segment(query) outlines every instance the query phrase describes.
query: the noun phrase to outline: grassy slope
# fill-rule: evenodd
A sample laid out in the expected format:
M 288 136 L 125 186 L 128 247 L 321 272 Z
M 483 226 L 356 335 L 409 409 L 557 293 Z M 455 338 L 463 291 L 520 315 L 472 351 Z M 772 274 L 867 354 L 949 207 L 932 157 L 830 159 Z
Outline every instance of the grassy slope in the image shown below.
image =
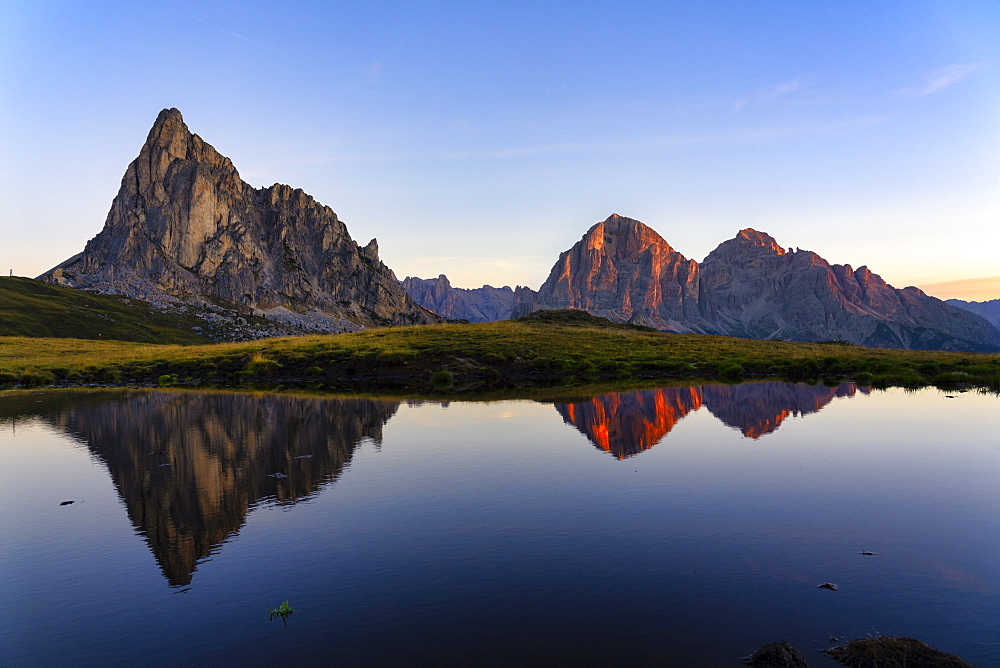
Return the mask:
M 176 381 L 236 385 L 248 382 L 299 383 L 335 390 L 421 392 L 439 389 L 457 393 L 569 383 L 684 379 L 688 378 L 737 380 L 759 378 L 851 380 L 882 385 L 969 384 L 1000 390 L 1000 355 L 868 349 L 849 345 L 790 343 L 695 335 L 674 335 L 594 322 L 550 322 L 526 320 L 468 325 L 455 324 L 367 330 L 356 334 L 292 337 L 240 343 L 182 346 L 59 339 L 0 338 L 0 382 L 35 385 L 65 382 L 151 383 L 175 381 L 159 378 L 176 374 Z
M 0 277 L 0 336 L 61 337 L 88 339 L 109 339 L 155 343 L 203 343 L 204 339 L 193 332 L 191 327 L 203 324 L 195 318 L 185 318 L 156 311 L 143 302 L 107 295 L 99 295 L 52 285 L 22 277 Z

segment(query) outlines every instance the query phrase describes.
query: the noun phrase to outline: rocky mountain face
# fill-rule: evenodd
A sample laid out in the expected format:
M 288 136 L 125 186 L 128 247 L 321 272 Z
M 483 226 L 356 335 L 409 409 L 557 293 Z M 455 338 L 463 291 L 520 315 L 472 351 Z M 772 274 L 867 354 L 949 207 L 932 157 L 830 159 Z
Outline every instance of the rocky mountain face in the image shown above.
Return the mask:
M 699 265 L 676 251 L 655 231 L 638 221 L 614 214 L 606 220 L 593 226 L 573 247 L 561 254 L 545 282 L 530 302 L 521 301 L 515 309 L 515 318 L 538 309 L 579 309 L 613 320 L 651 326 L 659 329 L 680 332 L 717 333 L 710 323 L 704 321 L 698 309 Z
M 677 252 L 658 234 L 640 222 L 615 215 L 592 227 L 575 246 L 562 254 L 536 295 L 515 305 L 514 317 L 539 309 L 580 309 L 614 320 L 649 325 L 665 331 L 718 334 L 750 338 L 808 341 L 841 340 L 870 347 L 956 350 L 985 352 L 1000 349 L 1000 331 L 982 318 L 933 298 L 916 288 L 895 289 L 865 267 L 854 270 L 848 265 L 832 265 L 812 251 L 786 250 L 767 234 L 748 228 L 716 248 L 700 265 Z
M 954 299 L 949 299 L 944 301 L 951 305 L 976 314 L 984 318 L 996 327 L 1000 327 L 1000 299 L 979 302 Z
M 439 315 L 453 319 L 463 319 L 473 322 L 490 322 L 509 319 L 516 302 L 530 300 L 534 292 L 527 287 L 519 286 L 513 289 L 508 286 L 498 288 L 488 285 L 473 289 L 454 288 L 447 277 L 442 273 L 437 278 L 427 279 L 407 276 L 402 282 L 403 288 L 417 304 Z
M 178 109 L 165 109 L 159 114 L 137 158 L 128 166 L 102 231 L 77 255 L 38 278 L 70 287 L 91 289 L 153 301 L 217 304 L 318 331 L 347 331 L 373 325 L 430 323 L 441 320 L 413 302 L 379 258 L 376 240 L 360 247 L 333 211 L 301 190 L 278 184 L 257 190 L 242 180 L 231 162 L 187 128 Z
M 1000 333 L 994 327 L 912 287 L 897 290 L 864 266 L 854 271 L 850 265 L 832 265 L 814 252 L 784 250 L 767 234 L 745 228 L 733 239 L 720 244 L 702 263 L 701 305 L 703 314 L 731 335 L 755 338 L 805 341 L 842 340 L 870 347 L 918 349 L 986 350 L 1000 346 Z

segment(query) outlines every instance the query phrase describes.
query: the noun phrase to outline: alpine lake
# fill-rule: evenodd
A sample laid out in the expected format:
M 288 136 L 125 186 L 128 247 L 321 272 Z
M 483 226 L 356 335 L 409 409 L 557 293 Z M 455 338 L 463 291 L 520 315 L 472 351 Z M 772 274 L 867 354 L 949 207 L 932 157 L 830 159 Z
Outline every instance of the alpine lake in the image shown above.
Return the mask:
M 845 640 L 877 634 L 914 637 L 977 666 L 1000 666 L 1000 396 L 978 391 L 874 389 L 847 383 L 838 386 L 760 382 L 735 385 L 676 386 L 593 395 L 574 387 L 553 399 L 467 402 L 268 393 L 108 389 L 0 392 L 0 666 L 130 665 L 634 665 L 733 666 L 765 643 L 788 640 L 814 666 L 839 665 L 820 651 Z

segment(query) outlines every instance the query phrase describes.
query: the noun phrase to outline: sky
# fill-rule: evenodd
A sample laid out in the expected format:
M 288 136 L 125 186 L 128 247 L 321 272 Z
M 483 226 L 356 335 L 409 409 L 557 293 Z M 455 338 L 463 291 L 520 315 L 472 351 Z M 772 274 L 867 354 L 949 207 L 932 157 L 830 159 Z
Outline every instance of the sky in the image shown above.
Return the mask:
M 400 277 L 448 275 L 455 287 L 516 284 L 539 288 L 558 256 L 611 212 L 642 220 L 688 258 L 700 260 L 746 226 L 769 233 L 783 246 L 813 250 L 831 262 L 867 266 L 897 288 L 913 284 L 940 298 L 1000 299 L 1000 2 L 987 1 L 754 2 L 376 2 L 64 2 L 0 0 L 0 271 L 34 277 L 76 253 L 100 231 L 121 180 L 162 107 L 178 107 L 190 129 L 231 159 L 245 181 L 258 188 L 278 182 L 301 188 L 335 211 L 361 245 L 376 236 L 382 260 Z

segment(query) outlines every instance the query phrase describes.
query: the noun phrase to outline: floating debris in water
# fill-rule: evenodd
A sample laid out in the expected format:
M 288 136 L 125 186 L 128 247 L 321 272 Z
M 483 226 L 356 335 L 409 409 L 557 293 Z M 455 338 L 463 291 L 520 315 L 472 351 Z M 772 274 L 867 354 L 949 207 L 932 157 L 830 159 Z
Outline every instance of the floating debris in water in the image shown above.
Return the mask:
M 75 503 L 75 501 L 71 500 L 67 500 L 69 501 L 64 501 L 59 504 L 61 506 L 69 505 Z
M 822 584 L 818 585 L 818 588 L 821 588 L 833 590 L 837 590 L 840 588 L 835 584 L 827 582 Z
M 866 556 L 877 556 L 878 554 L 877 552 L 867 551 L 861 551 L 860 554 Z
M 277 608 L 271 607 L 268 611 L 269 617 L 272 621 L 276 617 L 280 618 L 287 625 L 287 618 L 293 614 L 294 610 L 289 604 L 290 603 L 286 600 Z
M 268 474 L 269 477 L 279 478 L 287 478 L 288 476 L 282 473 L 279 472 L 271 474 Z

